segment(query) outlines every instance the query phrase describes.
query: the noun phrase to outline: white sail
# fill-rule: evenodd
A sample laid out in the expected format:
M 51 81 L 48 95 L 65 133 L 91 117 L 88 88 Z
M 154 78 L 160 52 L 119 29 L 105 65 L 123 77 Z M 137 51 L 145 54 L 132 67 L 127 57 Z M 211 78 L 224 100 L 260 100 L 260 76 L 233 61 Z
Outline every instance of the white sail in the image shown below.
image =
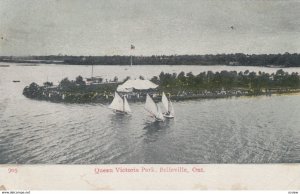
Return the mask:
M 164 112 L 166 112 L 171 111 L 169 109 L 169 105 L 168 100 L 164 92 L 163 91 L 162 98 L 162 103 L 165 110 Z
M 169 107 L 170 115 L 174 116 L 175 113 L 174 110 L 173 106 L 171 101 L 169 101 L 168 105 L 169 103 Z
M 157 104 L 156 107 L 157 105 L 157 113 L 156 118 L 161 119 L 159 120 L 164 120 L 164 117 L 160 108 Z
M 154 116 L 157 116 L 158 111 L 157 110 L 157 106 L 151 97 L 147 94 L 145 106 L 145 109 L 149 112 Z
M 131 110 L 126 97 L 124 95 L 124 111 L 127 112 L 131 112 Z
M 120 111 L 124 111 L 123 100 L 118 94 L 116 91 L 115 94 L 114 98 L 112 102 L 109 106 L 109 108 Z
M 162 94 L 162 102 L 164 110 L 163 115 L 168 118 L 174 118 L 174 110 L 172 102 L 167 98 L 164 92 Z

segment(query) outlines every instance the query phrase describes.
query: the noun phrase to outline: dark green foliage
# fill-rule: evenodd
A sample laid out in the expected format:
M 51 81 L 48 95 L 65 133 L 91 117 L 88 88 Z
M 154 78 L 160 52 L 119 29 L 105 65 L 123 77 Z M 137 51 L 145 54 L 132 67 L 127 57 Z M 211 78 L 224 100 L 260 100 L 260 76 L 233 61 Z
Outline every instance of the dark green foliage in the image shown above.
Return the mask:
M 156 84 L 159 84 L 159 80 L 157 76 L 155 76 L 151 78 L 150 81 L 151 81 Z
M 123 83 L 130 79 L 130 76 L 127 76 L 123 81 Z
M 54 85 L 53 84 L 52 82 L 47 82 L 49 81 L 45 82 L 42 84 L 46 87 L 50 87 Z
M 179 74 L 173 73 L 173 74 L 161 72 L 159 76 L 154 76 L 150 80 L 159 85 L 158 90 L 168 93 L 174 99 L 193 99 L 201 97 L 220 97 L 246 95 L 252 95 L 269 94 L 273 92 L 278 93 L 282 92 L 299 91 L 300 85 L 300 76 L 296 73 L 292 73 L 290 74 L 281 70 L 271 74 L 263 72 L 259 72 L 257 73 L 246 70 L 245 72 L 228 71 L 214 72 L 210 71 L 206 72 L 202 72 L 195 76 L 192 72 L 186 73 L 181 71 Z M 108 82 L 86 85 L 81 76 L 77 76 L 76 81 L 71 81 L 67 78 L 64 78 L 57 87 L 48 87 L 53 85 L 46 81 L 42 87 L 33 82 L 28 86 L 24 88 L 23 93 L 26 97 L 44 100 L 61 101 L 75 103 L 98 102 L 111 102 L 114 93 L 120 83 L 116 81 L 117 77 L 114 78 L 114 82 Z M 129 79 L 131 77 L 127 76 L 122 83 Z
M 48 100 L 56 102 L 67 101 L 65 102 L 78 103 L 95 102 L 99 101 L 103 102 L 107 102 L 111 101 L 113 97 L 113 93 L 116 89 L 119 83 L 117 82 L 103 83 L 99 83 L 90 85 L 86 85 L 85 81 L 83 80 L 82 76 L 78 76 L 75 81 L 71 81 L 67 78 L 65 78 L 60 82 L 58 86 L 54 87 L 48 87 L 54 85 L 49 82 L 45 82 L 43 86 L 39 86 L 39 85 L 33 82 L 28 86 L 24 88 L 23 93 L 26 97 L 43 100 Z M 119 80 L 116 76 L 114 80 Z
M 118 82 L 118 77 L 116 75 L 113 80 L 114 82 Z
M 235 71 L 223 71 L 214 73 L 210 71 L 201 73 L 195 76 L 192 72 L 186 74 L 182 72 L 177 75 L 175 74 L 172 75 L 167 73 L 161 72 L 159 77 L 154 76 L 151 80 L 156 83 L 159 83 L 161 90 L 165 90 L 171 92 L 178 92 L 183 90 L 188 91 L 211 90 L 217 90 L 224 89 L 228 90 L 236 88 L 242 88 L 259 92 L 263 89 L 280 88 L 296 89 L 300 88 L 300 78 L 298 73 L 294 73 L 290 74 L 282 70 L 278 70 L 275 74 L 270 74 L 262 72 L 257 73 L 251 72 L 247 71 L 238 73 Z
M 143 56 L 134 56 L 133 58 L 134 64 L 139 65 L 220 65 L 243 66 L 265 66 L 288 67 L 300 67 L 300 54 L 295 53 L 291 54 L 287 52 L 283 54 L 245 54 L 241 53 L 231 54 L 219 54 L 213 55 L 209 54 L 205 55 L 173 55 L 167 56 L 163 55 Z M 36 56 L 20 57 L 4 56 L 0 57 L 0 61 L 11 62 L 31 62 L 27 60 L 42 60 L 46 63 L 50 63 L 86 65 L 130 65 L 130 56 L 81 56 L 53 56 Z M 61 62 L 54 62 L 59 61 Z
M 37 97 L 42 96 L 43 92 L 43 88 L 39 86 L 39 85 L 34 82 L 32 83 L 28 86 L 24 88 L 23 93 L 24 95 L 28 97 L 33 98 Z
M 70 81 L 68 78 L 64 78 L 63 81 L 62 79 L 59 85 L 60 88 L 64 90 L 70 90 L 76 87 L 76 85 L 74 81 Z
M 79 77 L 76 77 L 75 83 L 79 85 L 85 85 L 86 84 L 83 80 L 82 76 L 77 76 Z

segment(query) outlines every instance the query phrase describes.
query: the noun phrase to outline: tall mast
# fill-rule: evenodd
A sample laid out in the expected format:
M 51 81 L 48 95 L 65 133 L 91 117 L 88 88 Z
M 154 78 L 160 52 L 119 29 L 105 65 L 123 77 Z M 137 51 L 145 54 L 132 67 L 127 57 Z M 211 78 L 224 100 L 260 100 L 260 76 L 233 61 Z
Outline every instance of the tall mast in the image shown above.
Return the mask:
M 125 94 L 123 97 L 123 112 L 125 112 Z

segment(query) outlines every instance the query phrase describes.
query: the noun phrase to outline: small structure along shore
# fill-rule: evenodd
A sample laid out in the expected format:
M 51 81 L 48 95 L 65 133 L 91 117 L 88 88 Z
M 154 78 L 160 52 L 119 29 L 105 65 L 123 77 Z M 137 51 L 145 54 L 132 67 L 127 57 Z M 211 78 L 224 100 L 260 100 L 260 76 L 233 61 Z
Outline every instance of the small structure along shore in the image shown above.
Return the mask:
M 186 76 L 183 72 L 177 75 L 173 74 L 161 73 L 159 77 L 155 76 L 151 80 L 145 80 L 141 75 L 140 79 L 132 80 L 128 77 L 120 83 L 116 76 L 113 81 L 104 81 L 100 78 L 92 78 L 85 81 L 80 75 L 73 81 L 68 80 L 68 78 L 63 79 L 56 87 L 51 82 L 46 82 L 41 86 L 33 82 L 23 90 L 23 95 L 31 99 L 44 100 L 55 102 L 80 103 L 110 103 L 113 99 L 116 90 L 121 96 L 125 95 L 129 102 L 138 102 L 145 101 L 147 93 L 151 95 L 155 101 L 160 100 L 163 90 L 172 101 L 196 99 L 203 98 L 222 98 L 244 96 L 270 95 L 275 94 L 292 93 L 296 93 L 300 92 L 300 76 L 296 73 L 289 74 L 280 70 L 275 74 L 270 74 L 261 73 L 258 75 L 252 72 L 239 73 L 222 71 L 221 73 L 205 72 L 195 76 L 189 72 Z
M 39 100 L 44 100 L 54 102 L 79 103 L 110 103 L 113 99 L 115 90 L 113 88 L 117 88 L 117 83 L 111 83 L 103 84 L 103 88 L 90 86 L 85 86 L 84 92 L 80 91 L 76 92 L 72 92 L 63 90 L 58 86 L 54 86 L 50 87 L 40 86 L 34 83 L 33 82 L 30 86 L 25 88 L 23 92 L 24 95 L 29 98 Z M 195 99 L 222 98 L 234 97 L 247 96 L 256 96 L 263 95 L 270 96 L 273 94 L 300 93 L 300 89 L 285 89 L 276 88 L 257 93 L 252 92 L 254 91 L 243 89 L 221 90 L 208 91 L 206 90 L 195 93 L 182 91 L 177 94 L 173 94 L 167 93 L 170 99 L 174 101 L 190 100 Z M 160 101 L 162 92 L 158 88 L 157 90 L 137 91 L 126 93 L 120 92 L 121 96 L 126 95 L 129 102 L 141 102 L 145 101 L 147 92 L 153 96 L 154 101 Z M 109 90 L 104 90 L 104 87 L 108 87 L 112 89 Z

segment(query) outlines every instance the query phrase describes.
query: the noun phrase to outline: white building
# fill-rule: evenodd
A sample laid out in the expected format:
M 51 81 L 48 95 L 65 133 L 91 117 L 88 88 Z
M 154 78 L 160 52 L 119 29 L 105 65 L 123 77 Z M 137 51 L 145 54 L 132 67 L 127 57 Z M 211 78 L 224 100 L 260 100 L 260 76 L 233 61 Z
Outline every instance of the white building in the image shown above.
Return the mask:
M 117 89 L 118 92 L 132 92 L 134 90 L 144 90 L 155 89 L 159 86 L 149 80 L 145 80 L 138 79 L 134 80 L 128 80 L 124 83 L 123 84 L 118 86 Z

